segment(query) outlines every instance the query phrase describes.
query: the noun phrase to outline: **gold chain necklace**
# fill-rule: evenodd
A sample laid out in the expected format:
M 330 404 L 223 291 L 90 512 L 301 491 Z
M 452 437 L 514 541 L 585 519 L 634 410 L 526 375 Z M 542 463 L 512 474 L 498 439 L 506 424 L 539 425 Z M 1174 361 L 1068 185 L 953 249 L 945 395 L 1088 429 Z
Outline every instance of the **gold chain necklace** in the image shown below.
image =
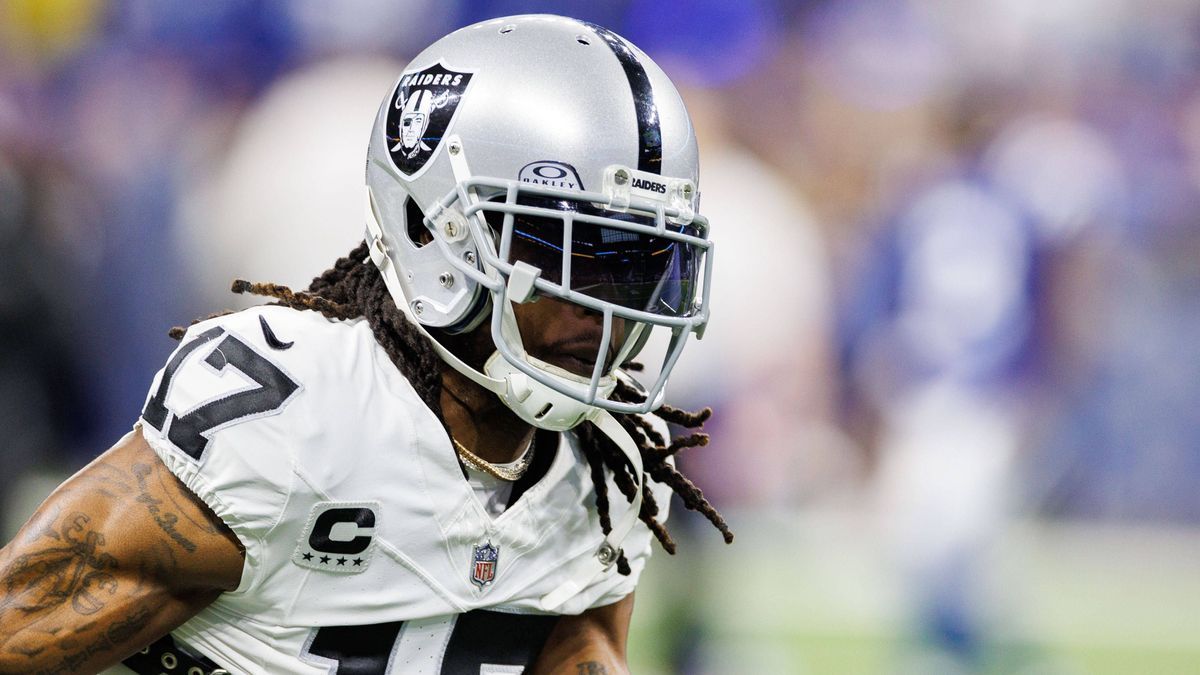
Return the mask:
M 520 479 L 527 471 L 531 465 L 535 448 L 532 440 L 527 450 L 513 467 L 502 467 L 487 461 L 470 451 L 456 439 L 451 437 L 459 458 L 470 467 L 504 481 L 514 482 Z

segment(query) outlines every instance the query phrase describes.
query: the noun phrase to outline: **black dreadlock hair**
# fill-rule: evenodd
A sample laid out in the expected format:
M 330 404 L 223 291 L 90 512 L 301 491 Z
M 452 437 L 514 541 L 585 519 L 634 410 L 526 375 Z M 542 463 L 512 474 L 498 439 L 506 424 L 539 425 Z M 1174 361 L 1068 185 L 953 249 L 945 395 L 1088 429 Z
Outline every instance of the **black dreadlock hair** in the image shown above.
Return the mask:
M 275 298 L 277 304 L 300 310 L 313 310 L 337 321 L 365 317 L 378 342 L 425 403 L 441 419 L 442 361 L 421 333 L 396 306 L 377 267 L 368 260 L 368 247 L 365 241 L 315 279 L 304 292 L 296 292 L 286 286 L 235 280 L 231 290 L 235 293 L 248 293 Z M 635 441 L 642 456 L 644 476 L 669 486 L 688 509 L 701 512 L 722 534 L 726 543 L 732 543 L 733 535 L 724 520 L 704 496 L 700 489 L 665 460 L 686 448 L 707 445 L 710 436 L 700 431 L 667 439 L 643 418 L 632 414 L 613 415 Z M 588 460 L 596 494 L 596 505 L 604 535 L 612 530 L 605 469 L 613 473 L 615 484 L 629 502 L 634 499 L 636 487 L 632 468 L 618 446 L 589 421 L 575 429 Z M 643 499 L 639 515 L 667 552 L 674 555 L 676 546 L 666 528 L 656 519 L 660 508 L 643 478 Z M 671 424 L 691 430 L 699 428 L 711 415 L 711 408 L 692 413 L 663 404 L 654 414 Z M 626 383 L 619 383 L 614 398 L 628 402 L 643 402 L 644 396 Z M 617 559 L 618 571 L 626 576 L 631 572 L 623 551 Z M 175 327 L 169 335 L 180 340 L 185 330 Z

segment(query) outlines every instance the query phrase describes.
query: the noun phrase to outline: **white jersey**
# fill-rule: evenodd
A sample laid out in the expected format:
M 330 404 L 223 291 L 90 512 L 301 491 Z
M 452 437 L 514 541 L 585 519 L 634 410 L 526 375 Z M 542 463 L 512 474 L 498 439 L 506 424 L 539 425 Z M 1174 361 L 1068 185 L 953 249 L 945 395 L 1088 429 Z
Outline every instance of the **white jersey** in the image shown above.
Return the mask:
M 516 673 L 533 662 L 555 619 L 540 609 L 539 600 L 560 585 L 574 562 L 593 555 L 602 537 L 588 464 L 572 433 L 563 433 L 546 474 L 498 517 L 490 516 L 465 478 L 443 426 L 375 340 L 366 320 L 332 321 L 316 313 L 268 305 L 194 324 L 153 384 L 140 425 L 146 440 L 168 467 L 234 531 L 247 551 L 240 585 L 174 631 L 174 638 L 234 673 L 343 673 Z M 622 544 L 633 573 L 622 577 L 613 566 L 554 611 L 570 615 L 618 601 L 633 591 L 650 552 L 650 531 L 640 522 Z M 609 477 L 610 506 L 614 522 L 629 506 Z M 666 486 L 654 485 L 656 501 L 665 508 L 670 499 Z

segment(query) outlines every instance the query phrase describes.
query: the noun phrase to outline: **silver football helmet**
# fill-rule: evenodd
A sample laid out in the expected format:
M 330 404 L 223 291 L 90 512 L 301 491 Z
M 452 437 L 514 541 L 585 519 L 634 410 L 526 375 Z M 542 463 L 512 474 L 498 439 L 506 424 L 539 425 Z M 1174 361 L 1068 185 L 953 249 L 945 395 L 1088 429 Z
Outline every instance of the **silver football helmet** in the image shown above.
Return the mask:
M 662 404 L 666 381 L 690 333 L 702 334 L 707 319 L 712 250 L 707 220 L 698 214 L 698 156 L 693 128 L 678 91 L 659 67 L 628 41 L 601 27 L 558 16 L 534 15 L 495 19 L 463 28 L 435 42 L 409 63 L 378 112 L 368 149 L 366 221 L 372 261 L 379 267 L 396 302 L 418 326 L 454 333 L 472 330 L 487 320 L 496 351 L 479 372 L 432 339 L 436 350 L 453 367 L 496 394 L 527 423 L 543 428 L 565 431 L 600 411 L 647 412 Z M 591 377 L 578 375 L 529 355 L 523 345 L 511 307 L 541 295 L 577 304 L 602 316 L 602 336 Z M 671 341 L 650 382 L 639 383 L 623 370 L 655 328 L 671 332 Z M 617 401 L 612 397 L 618 377 L 648 394 L 642 404 Z M 615 318 L 623 319 L 625 335 L 613 335 Z

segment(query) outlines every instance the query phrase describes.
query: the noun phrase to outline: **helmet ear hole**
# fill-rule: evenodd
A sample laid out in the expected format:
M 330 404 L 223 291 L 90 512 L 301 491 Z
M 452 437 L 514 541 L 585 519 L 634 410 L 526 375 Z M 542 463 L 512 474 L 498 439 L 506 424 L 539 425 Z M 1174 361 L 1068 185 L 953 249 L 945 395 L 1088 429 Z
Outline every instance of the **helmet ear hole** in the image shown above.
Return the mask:
M 407 236 L 416 248 L 421 248 L 432 241 L 432 235 L 428 229 L 424 224 L 424 215 L 421 209 L 411 197 L 407 197 L 404 204 Z

